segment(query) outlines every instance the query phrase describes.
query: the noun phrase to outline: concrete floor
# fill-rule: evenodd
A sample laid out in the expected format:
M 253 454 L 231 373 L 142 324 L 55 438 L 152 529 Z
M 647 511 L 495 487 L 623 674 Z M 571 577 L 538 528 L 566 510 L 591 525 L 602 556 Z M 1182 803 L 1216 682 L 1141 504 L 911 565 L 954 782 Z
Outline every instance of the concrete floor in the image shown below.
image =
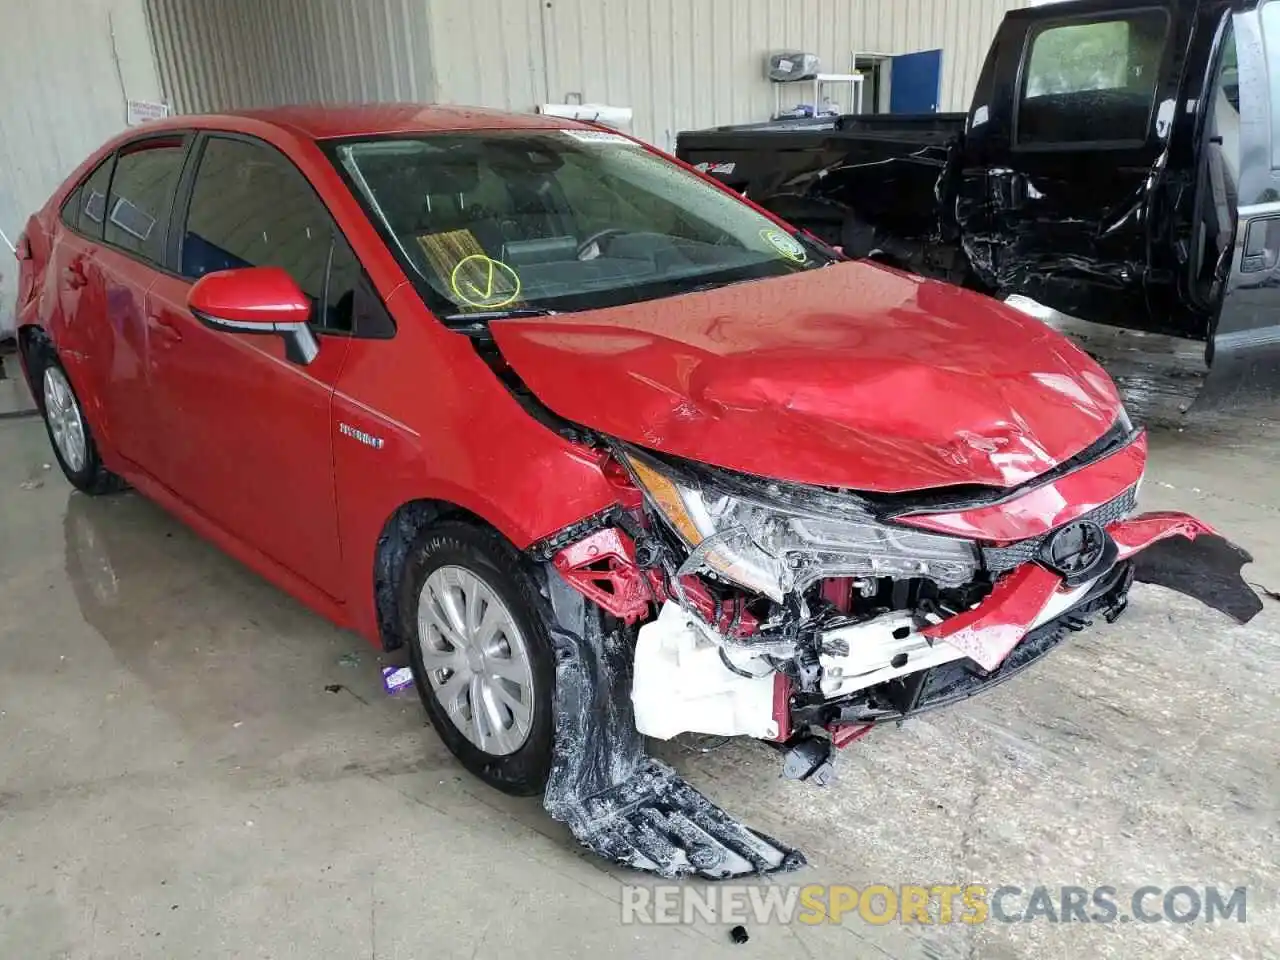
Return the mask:
M 51 462 L 42 426 L 36 420 L 2 420 L 0 438 L 0 958 L 158 957 L 439 958 L 570 955 L 957 958 L 1279 958 L 1280 603 L 1243 629 L 1177 595 L 1140 585 L 1122 622 L 1077 636 L 1029 673 L 963 706 L 875 732 L 843 756 L 837 785 L 824 789 L 781 781 L 776 757 L 759 744 L 737 742 L 707 755 L 669 744 L 659 752 L 742 819 L 805 850 L 813 864 L 797 882 L 1048 884 L 1249 886 L 1245 924 L 872 926 L 856 918 L 837 926 L 753 927 L 749 945 L 731 946 L 723 926 L 622 927 L 620 883 L 637 880 L 582 853 L 535 801 L 513 801 L 464 774 L 427 726 L 413 694 L 390 698 L 379 687 L 380 656 L 358 638 L 334 629 L 133 494 L 94 500 L 73 493 Z M 1156 433 L 1144 507 L 1190 509 L 1255 551 L 1251 579 L 1280 590 L 1280 427 L 1243 419 Z

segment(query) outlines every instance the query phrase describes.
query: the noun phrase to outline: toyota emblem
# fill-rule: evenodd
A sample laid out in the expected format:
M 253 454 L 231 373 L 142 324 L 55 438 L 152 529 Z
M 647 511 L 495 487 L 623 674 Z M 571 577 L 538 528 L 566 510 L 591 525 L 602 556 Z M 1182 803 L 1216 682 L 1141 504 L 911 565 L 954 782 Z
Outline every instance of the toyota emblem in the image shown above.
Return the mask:
M 1100 574 L 1104 565 L 1114 561 L 1116 552 L 1113 541 L 1100 525 L 1091 521 L 1078 521 L 1066 525 L 1052 533 L 1041 548 L 1040 557 L 1044 564 L 1064 577 L 1070 586 Z

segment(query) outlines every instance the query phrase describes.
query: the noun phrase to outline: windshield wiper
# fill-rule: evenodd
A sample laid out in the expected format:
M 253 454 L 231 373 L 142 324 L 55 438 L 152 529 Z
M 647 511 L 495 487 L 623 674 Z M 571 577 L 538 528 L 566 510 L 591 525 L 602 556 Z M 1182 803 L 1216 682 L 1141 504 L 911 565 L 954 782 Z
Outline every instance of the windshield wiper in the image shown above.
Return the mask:
M 681 295 L 690 293 L 705 292 L 739 284 L 754 282 L 767 277 L 748 277 L 738 279 L 705 281 L 681 288 L 677 293 Z
M 486 324 L 494 320 L 530 317 L 544 317 L 557 315 L 557 311 L 536 307 L 517 307 L 517 308 L 449 314 L 442 317 L 442 322 L 451 329 L 461 332 L 484 329 Z

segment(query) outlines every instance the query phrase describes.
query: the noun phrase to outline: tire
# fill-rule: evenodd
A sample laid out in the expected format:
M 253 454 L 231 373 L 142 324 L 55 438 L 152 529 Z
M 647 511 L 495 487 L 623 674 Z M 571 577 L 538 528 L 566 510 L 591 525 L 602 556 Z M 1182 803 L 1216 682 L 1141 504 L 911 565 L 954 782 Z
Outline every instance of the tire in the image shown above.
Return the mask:
M 542 793 L 550 771 L 554 734 L 555 659 L 528 562 L 496 532 L 465 522 L 448 520 L 426 527 L 412 546 L 401 581 L 399 601 L 416 685 L 427 715 L 447 747 L 471 773 L 503 792 L 524 797 Z
M 54 454 L 64 475 L 73 486 L 89 495 L 102 495 L 125 489 L 125 482 L 103 465 L 93 434 L 80 401 L 63 367 L 50 346 L 34 346 L 31 367 L 38 407 L 42 415 Z

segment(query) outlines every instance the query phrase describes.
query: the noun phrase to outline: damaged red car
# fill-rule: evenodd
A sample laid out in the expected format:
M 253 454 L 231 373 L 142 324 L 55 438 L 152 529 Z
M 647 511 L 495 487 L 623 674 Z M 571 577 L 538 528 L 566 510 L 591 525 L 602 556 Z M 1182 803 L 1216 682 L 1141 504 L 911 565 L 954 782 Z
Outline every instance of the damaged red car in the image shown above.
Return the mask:
M 1239 573 L 1249 556 L 1189 515 L 1135 513 L 1148 450 L 1105 373 L 1081 351 L 1034 319 L 974 293 L 843 256 L 657 151 L 617 133 L 550 118 L 403 105 L 170 118 L 118 137 L 86 161 L 28 223 L 20 242 L 19 333 L 23 366 L 67 479 L 90 494 L 132 486 L 317 611 L 387 649 L 406 647 L 431 724 L 467 768 L 502 791 L 544 795 L 546 808 L 596 853 L 642 870 L 717 878 L 797 868 L 804 855 L 741 824 L 644 751 L 644 738 L 695 732 L 774 742 L 786 776 L 825 783 L 837 751 L 874 724 L 952 703 L 1005 680 L 1093 621 L 1120 617 L 1134 579 L 1167 585 L 1245 622 L 1261 605 Z

